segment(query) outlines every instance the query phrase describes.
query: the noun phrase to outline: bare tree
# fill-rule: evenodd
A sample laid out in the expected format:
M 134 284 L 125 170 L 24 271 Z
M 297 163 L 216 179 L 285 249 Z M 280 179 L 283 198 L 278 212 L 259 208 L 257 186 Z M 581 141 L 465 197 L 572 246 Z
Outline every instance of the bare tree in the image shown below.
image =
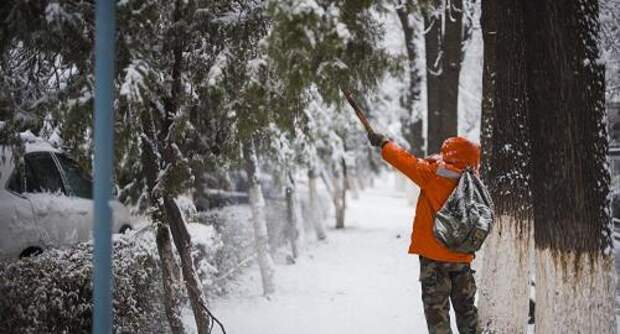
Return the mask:
M 541 0 L 524 2 L 525 8 L 524 22 L 527 50 L 527 75 L 529 120 L 531 135 L 533 213 L 534 217 L 536 264 L 536 331 L 543 333 L 616 333 L 616 322 L 614 312 L 615 271 L 608 196 L 610 177 L 606 161 L 608 142 L 605 123 L 604 68 L 598 61 L 599 1 L 569 1 Z

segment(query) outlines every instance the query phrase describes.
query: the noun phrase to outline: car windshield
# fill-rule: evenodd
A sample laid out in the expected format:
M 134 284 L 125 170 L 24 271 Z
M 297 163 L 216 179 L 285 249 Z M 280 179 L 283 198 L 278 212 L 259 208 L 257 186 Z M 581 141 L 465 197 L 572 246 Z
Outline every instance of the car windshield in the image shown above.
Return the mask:
M 42 192 L 62 193 L 64 189 L 63 190 L 62 180 L 56 164 L 49 152 L 37 152 L 35 153 L 30 153 L 25 155 L 26 169 L 26 191 L 31 193 Z
M 68 188 L 68 192 L 72 195 L 78 197 L 92 199 L 92 183 L 91 179 L 84 171 L 74 160 L 63 154 L 55 154 L 62 168 Z

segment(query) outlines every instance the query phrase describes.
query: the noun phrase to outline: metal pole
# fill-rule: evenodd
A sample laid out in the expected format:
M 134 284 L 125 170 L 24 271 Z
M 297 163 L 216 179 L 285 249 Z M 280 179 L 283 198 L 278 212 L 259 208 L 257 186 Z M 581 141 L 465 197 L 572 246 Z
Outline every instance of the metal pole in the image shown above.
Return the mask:
M 94 186 L 94 308 L 92 333 L 97 334 L 107 334 L 112 333 L 112 309 L 111 230 L 111 211 L 109 203 L 112 196 L 113 144 L 113 122 L 114 118 L 113 105 L 113 87 L 115 52 L 115 0 L 96 0 L 95 62 L 95 145 L 94 168 L 95 179 Z

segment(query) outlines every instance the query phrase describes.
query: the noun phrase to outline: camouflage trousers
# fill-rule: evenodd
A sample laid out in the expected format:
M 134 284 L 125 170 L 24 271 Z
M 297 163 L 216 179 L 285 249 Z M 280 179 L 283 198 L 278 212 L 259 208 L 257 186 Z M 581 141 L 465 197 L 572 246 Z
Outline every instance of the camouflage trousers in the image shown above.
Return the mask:
M 476 286 L 472 270 L 469 264 L 459 263 L 439 262 L 420 256 L 420 279 L 422 287 L 422 296 L 428 329 L 430 334 L 451 334 L 449 309 L 451 300 L 456 315 L 457 325 L 460 334 L 477 334 L 481 333 L 478 317 L 478 312 L 474 303 L 476 290 Z

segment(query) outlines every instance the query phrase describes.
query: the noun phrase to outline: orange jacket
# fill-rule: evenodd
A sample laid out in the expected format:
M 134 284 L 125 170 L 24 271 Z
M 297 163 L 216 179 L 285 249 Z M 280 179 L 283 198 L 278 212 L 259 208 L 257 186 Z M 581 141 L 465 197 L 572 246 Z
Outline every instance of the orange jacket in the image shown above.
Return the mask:
M 409 253 L 418 254 L 431 259 L 444 262 L 469 263 L 473 260 L 473 255 L 451 251 L 435 238 L 433 232 L 433 216 L 442 206 L 457 185 L 457 179 L 440 176 L 436 173 L 439 168 L 445 168 L 452 171 L 459 172 L 468 165 L 478 168 L 480 154 L 478 146 L 460 137 L 455 137 L 447 139 L 442 146 L 442 154 L 425 160 L 417 158 L 391 141 L 382 147 L 382 158 L 404 174 L 420 187 L 421 191 L 417 202 Z

